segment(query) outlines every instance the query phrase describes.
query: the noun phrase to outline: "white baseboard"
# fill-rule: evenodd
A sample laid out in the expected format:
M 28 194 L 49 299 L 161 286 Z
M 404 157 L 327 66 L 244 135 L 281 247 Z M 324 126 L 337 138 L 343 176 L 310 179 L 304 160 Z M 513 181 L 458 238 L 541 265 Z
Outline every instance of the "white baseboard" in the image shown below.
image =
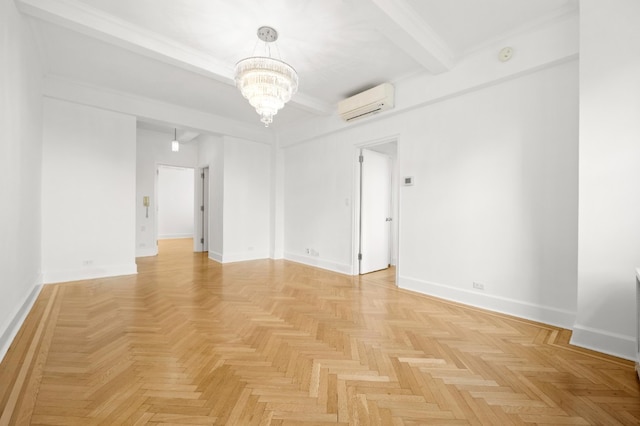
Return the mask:
M 397 285 L 401 288 L 436 297 L 493 311 L 564 328 L 571 329 L 575 321 L 575 313 L 568 311 L 507 298 L 479 293 L 474 291 L 469 291 L 445 285 L 401 276 Z
M 223 254 L 216 252 L 209 251 L 208 258 L 222 264 L 229 263 L 247 261 L 256 260 L 269 259 L 268 253 L 254 252 L 239 253 L 229 254 Z
M 137 249 L 136 252 L 135 256 L 138 257 L 149 257 L 158 255 L 158 250 L 157 245 L 156 247 Z
M 85 268 L 69 270 L 61 270 L 47 271 L 43 272 L 43 284 L 49 284 L 65 282 L 117 276 L 137 274 L 137 266 L 134 262 L 133 264 L 116 265 L 94 266 Z
M 208 258 L 215 261 L 219 263 L 223 263 L 222 258 L 223 260 L 223 258 L 222 254 L 217 252 L 209 251 L 208 254 Z
M 252 252 L 237 253 L 227 254 L 223 254 L 221 263 L 229 263 L 245 261 L 257 260 L 268 259 L 269 257 L 267 252 L 258 252 L 250 251 Z
M 573 326 L 573 331 L 570 343 L 577 346 L 593 350 L 618 357 L 634 361 L 636 360 L 636 341 L 635 337 L 622 335 L 577 324 Z
M 193 238 L 193 233 L 187 233 L 185 234 L 166 234 L 160 235 L 159 234 L 158 239 L 178 239 L 189 238 Z
M 349 264 L 343 264 L 319 258 L 319 257 L 300 255 L 288 252 L 284 252 L 284 259 L 303 264 L 328 270 L 339 273 L 348 275 L 352 275 L 352 266 Z
M 1 330 L 0 339 L 0 362 L 3 360 L 11 344 L 16 336 L 37 298 L 42 288 L 42 276 L 39 276 L 31 291 L 22 304 L 14 313 L 12 319 L 4 330 Z

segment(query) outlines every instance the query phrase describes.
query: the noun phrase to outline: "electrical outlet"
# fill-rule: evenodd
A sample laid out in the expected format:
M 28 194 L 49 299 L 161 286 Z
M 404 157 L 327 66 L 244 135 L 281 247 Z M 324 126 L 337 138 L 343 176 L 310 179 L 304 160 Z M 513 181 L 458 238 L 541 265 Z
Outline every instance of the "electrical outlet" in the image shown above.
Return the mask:
M 82 263 L 83 266 L 91 266 L 93 264 L 93 260 L 84 260 Z
M 310 251 L 312 251 L 308 248 L 305 249 L 306 254 L 310 254 Z
M 479 290 L 484 290 L 484 284 L 476 282 L 473 282 L 473 288 Z

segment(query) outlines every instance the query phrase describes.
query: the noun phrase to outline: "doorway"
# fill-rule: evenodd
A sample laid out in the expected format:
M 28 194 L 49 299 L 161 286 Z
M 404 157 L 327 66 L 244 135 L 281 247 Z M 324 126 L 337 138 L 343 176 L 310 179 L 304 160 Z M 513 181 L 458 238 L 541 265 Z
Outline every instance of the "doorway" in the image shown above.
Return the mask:
M 165 165 L 158 165 L 157 172 L 157 202 L 156 207 L 157 211 L 156 234 L 158 240 L 187 240 L 192 241 L 194 237 L 194 228 L 195 170 L 191 168 Z
M 397 217 L 398 207 L 397 175 L 396 171 L 397 141 L 358 147 L 358 158 L 357 191 L 358 195 L 357 228 L 357 268 L 358 274 L 364 274 L 376 271 L 384 270 L 397 265 L 398 255 L 398 224 Z

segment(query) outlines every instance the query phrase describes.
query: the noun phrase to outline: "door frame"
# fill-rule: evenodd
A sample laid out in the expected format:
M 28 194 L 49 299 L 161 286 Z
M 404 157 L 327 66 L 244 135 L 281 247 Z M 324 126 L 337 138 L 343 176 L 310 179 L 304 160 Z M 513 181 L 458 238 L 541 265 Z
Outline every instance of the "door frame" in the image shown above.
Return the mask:
M 210 216 L 210 166 L 206 164 L 196 168 L 194 191 L 195 189 L 194 200 L 194 236 L 193 240 L 194 246 L 194 252 L 209 252 Z M 201 238 L 205 241 L 201 244 Z M 201 210 L 201 205 L 205 209 Z
M 200 204 L 202 201 L 202 180 L 199 176 L 205 168 L 209 169 L 209 165 L 199 166 L 187 166 L 180 164 L 173 164 L 169 162 L 156 162 L 155 169 L 155 173 L 153 185 L 153 203 L 154 208 L 153 212 L 154 216 L 153 231 L 156 244 L 156 255 L 160 252 L 158 241 L 159 238 L 158 231 L 159 206 L 158 191 L 160 171 L 160 167 L 176 168 L 181 169 L 189 169 L 193 170 L 193 177 L 194 181 L 193 190 L 193 251 L 198 252 L 202 251 L 202 246 L 200 243 L 200 238 L 195 235 L 201 233 L 202 225 L 202 220 L 200 216 Z M 209 210 L 208 206 L 209 200 L 207 199 L 207 205 L 205 208 L 207 224 L 209 223 Z M 208 235 L 205 236 L 207 250 L 209 244 Z M 209 183 L 211 182 L 209 177 Z
M 396 146 L 396 155 L 392 167 L 392 173 L 399 177 L 398 163 L 400 147 L 400 139 L 398 134 L 394 134 L 383 138 L 365 141 L 353 145 L 353 167 L 352 210 L 352 275 L 359 276 L 359 265 L 358 256 L 360 237 L 360 169 L 359 157 L 361 149 L 370 149 L 377 146 L 395 142 Z M 392 205 L 392 226 L 393 230 L 391 238 L 393 244 L 397 247 L 396 258 L 396 271 L 395 282 L 397 287 L 399 277 L 401 253 L 399 241 L 399 221 L 400 190 L 399 178 L 391 185 L 392 195 L 395 190 L 396 205 Z

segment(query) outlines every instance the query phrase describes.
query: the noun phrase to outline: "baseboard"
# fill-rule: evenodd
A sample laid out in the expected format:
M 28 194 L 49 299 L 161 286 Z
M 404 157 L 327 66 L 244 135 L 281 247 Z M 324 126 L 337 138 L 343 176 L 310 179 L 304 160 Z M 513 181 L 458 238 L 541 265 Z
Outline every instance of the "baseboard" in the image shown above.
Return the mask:
M 336 262 L 330 261 L 317 257 L 300 255 L 288 252 L 284 252 L 284 259 L 298 263 L 304 264 L 310 266 L 316 267 L 347 275 L 352 275 L 352 266 L 349 264 L 343 264 Z
M 136 257 L 149 257 L 158 255 L 158 246 L 150 248 L 138 249 L 136 252 Z
M 20 307 L 15 312 L 12 319 L 0 336 L 0 362 L 3 360 L 11 344 L 16 336 L 37 298 L 42 288 L 42 276 L 39 276 L 33 288 Z
M 219 263 L 223 263 L 223 258 L 222 254 L 217 252 L 209 251 L 208 254 L 208 258 L 215 261 Z
M 568 311 L 497 296 L 489 295 L 473 291 L 469 291 L 441 284 L 400 276 L 398 284 L 401 288 L 476 307 L 535 321 L 568 329 L 572 328 L 575 321 L 575 313 Z
M 166 234 L 160 235 L 159 234 L 158 239 L 178 239 L 189 238 L 193 238 L 193 233 L 188 233 L 186 234 Z
M 631 336 L 627 336 L 577 324 L 573 326 L 573 331 L 570 343 L 577 346 L 622 358 L 634 361 L 636 360 L 636 339 Z
M 240 253 L 230 254 L 223 254 L 216 252 L 209 251 L 208 258 L 222 264 L 227 263 L 256 260 L 268 259 L 269 257 L 267 253 L 253 252 Z
M 221 263 L 229 263 L 245 261 L 257 260 L 268 259 L 269 257 L 267 252 L 255 252 L 251 251 L 253 252 L 237 253 L 227 254 L 223 254 L 222 257 Z
M 117 276 L 137 274 L 137 266 L 134 262 L 133 264 L 116 265 L 94 266 L 80 269 L 51 271 L 45 271 L 43 274 L 43 284 L 50 284 L 64 282 L 75 281 Z

